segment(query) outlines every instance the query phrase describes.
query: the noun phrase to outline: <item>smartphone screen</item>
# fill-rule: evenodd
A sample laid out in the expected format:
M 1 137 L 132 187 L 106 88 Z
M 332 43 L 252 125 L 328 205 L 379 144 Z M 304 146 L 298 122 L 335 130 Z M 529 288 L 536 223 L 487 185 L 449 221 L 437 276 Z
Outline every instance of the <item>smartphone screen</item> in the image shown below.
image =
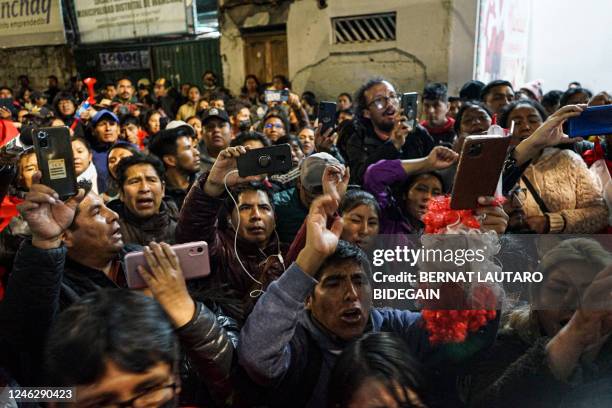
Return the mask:
M 319 103 L 318 114 L 318 120 L 321 125 L 321 134 L 325 134 L 328 129 L 334 127 L 336 122 L 336 108 L 337 104 L 334 102 L 329 102 L 323 101 Z
M 407 118 L 408 124 L 413 130 L 416 125 L 416 122 L 418 110 L 418 92 L 412 92 L 410 93 L 404 93 L 402 96 L 401 104 L 404 114 Z
M 273 90 L 266 90 L 264 93 L 265 97 L 265 101 L 266 103 L 275 102 L 282 102 L 281 97 L 281 91 Z

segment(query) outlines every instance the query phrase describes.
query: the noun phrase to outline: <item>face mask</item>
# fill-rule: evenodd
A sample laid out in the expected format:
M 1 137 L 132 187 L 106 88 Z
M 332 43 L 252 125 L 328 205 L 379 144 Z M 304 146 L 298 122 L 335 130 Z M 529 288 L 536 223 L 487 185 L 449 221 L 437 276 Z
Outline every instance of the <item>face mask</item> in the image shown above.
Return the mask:
M 239 121 L 238 127 L 240 131 L 247 131 L 250 129 L 251 125 L 251 121 L 249 120 L 241 120 L 243 121 Z

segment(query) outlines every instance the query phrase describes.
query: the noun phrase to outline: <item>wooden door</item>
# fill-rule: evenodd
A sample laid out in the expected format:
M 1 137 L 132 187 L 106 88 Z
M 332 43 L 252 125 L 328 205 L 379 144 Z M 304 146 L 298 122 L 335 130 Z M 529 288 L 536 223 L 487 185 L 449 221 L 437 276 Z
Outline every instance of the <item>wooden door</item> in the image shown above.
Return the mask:
M 261 82 L 271 82 L 274 75 L 283 75 L 288 77 L 288 58 L 286 33 L 263 33 L 261 34 L 249 34 L 243 36 L 245 44 L 244 48 L 245 56 L 245 64 L 246 74 L 255 74 Z

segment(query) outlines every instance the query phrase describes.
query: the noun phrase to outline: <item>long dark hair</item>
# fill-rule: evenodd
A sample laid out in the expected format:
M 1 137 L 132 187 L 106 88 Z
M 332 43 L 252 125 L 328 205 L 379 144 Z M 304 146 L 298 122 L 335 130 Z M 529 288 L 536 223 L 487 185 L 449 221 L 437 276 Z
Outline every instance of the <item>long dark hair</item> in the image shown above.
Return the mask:
M 422 369 L 402 339 L 389 332 L 379 332 L 366 334 L 346 348 L 338 358 L 330 376 L 328 403 L 328 408 L 341 408 L 349 406 L 357 390 L 365 383 L 373 380 L 381 382 L 389 394 L 393 396 L 398 405 L 409 407 L 414 406 L 408 394 L 409 390 L 414 392 L 423 403 L 424 382 L 421 376 Z
M 247 94 L 248 96 L 247 81 L 248 79 L 252 79 L 256 82 L 257 86 L 257 93 L 261 93 L 261 84 L 259 80 L 256 75 L 252 74 L 248 74 L 245 78 L 243 85 L 241 89 L 241 94 L 246 96 Z

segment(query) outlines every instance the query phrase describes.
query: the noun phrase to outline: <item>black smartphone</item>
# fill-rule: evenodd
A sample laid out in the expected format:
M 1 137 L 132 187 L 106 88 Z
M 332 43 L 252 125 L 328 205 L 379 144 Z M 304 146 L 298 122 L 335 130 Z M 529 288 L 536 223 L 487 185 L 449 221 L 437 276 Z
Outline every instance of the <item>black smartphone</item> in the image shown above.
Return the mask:
M 321 124 L 321 134 L 323 135 L 329 128 L 333 128 L 335 125 L 337 112 L 336 114 L 337 104 L 334 102 L 323 101 L 319 103 L 317 116 L 319 124 Z
M 264 93 L 265 97 L 265 101 L 266 103 L 273 102 L 287 102 L 289 97 L 289 91 L 285 89 L 286 90 L 266 90 Z
M 287 172 L 293 168 L 291 153 L 291 148 L 289 144 L 282 144 L 273 146 L 250 150 L 246 154 L 242 155 L 237 158 L 237 165 L 239 176 L 244 177 L 255 175 L 264 174 L 273 175 Z
M 41 182 L 56 191 L 63 201 L 77 194 L 77 180 L 70 136 L 69 127 L 61 127 L 39 128 L 33 131 L 33 142 L 39 168 L 42 174 L 42 178 Z
M 407 118 L 409 126 L 414 129 L 416 125 L 416 121 L 418 112 L 418 92 L 411 92 L 402 94 L 401 102 L 401 106 L 403 110 L 404 114 Z

